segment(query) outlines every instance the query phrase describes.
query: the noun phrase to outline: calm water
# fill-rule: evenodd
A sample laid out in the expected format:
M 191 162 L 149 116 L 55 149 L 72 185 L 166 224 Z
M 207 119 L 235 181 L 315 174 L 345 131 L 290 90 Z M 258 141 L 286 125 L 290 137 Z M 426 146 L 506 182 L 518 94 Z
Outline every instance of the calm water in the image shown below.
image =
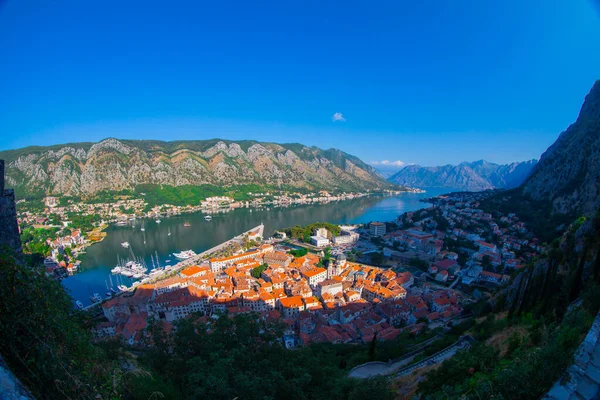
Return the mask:
M 74 298 L 90 305 L 90 293 L 99 293 L 103 298 L 107 290 L 106 283 L 110 284 L 109 278 L 111 269 L 117 264 L 117 254 L 122 258 L 127 258 L 130 251 L 121 246 L 121 242 L 129 242 L 135 255 L 143 257 L 148 266 L 152 268 L 151 256 L 159 258 L 161 266 L 178 262 L 171 253 L 191 249 L 198 253 L 210 248 L 258 225 L 262 222 L 265 226 L 265 237 L 270 237 L 275 230 L 296 225 L 305 225 L 319 220 L 339 224 L 365 223 L 372 221 L 391 221 L 404 212 L 426 207 L 428 205 L 418 200 L 444 193 L 444 189 L 430 189 L 424 194 L 404 194 L 386 197 L 376 196 L 324 204 L 302 205 L 266 210 L 236 209 L 226 213 L 213 215 L 212 221 L 208 222 L 204 220 L 204 214 L 197 213 L 165 218 L 158 225 L 153 219 L 137 220 L 134 225 L 124 226 L 112 226 L 106 229 L 107 235 L 103 241 L 88 248 L 78 273 L 64 280 L 63 285 L 70 291 Z M 133 281 L 123 276 L 111 275 L 115 289 L 118 280 L 129 287 Z M 190 222 L 190 227 L 183 227 L 185 221 Z M 145 230 L 141 231 L 142 220 Z

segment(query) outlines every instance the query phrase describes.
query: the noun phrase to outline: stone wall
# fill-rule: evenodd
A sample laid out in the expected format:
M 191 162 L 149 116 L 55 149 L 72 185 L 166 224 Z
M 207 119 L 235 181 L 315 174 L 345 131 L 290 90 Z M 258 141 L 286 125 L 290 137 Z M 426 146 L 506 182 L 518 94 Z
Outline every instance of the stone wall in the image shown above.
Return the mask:
M 7 366 L 0 355 L 0 400 L 34 400 L 34 397 L 29 392 L 14 375 Z
M 543 399 L 552 400 L 575 399 L 600 399 L 600 312 L 596 317 L 589 331 L 584 340 L 577 350 L 574 357 L 574 364 L 568 368 L 563 376 L 555 384 Z
M 18 253 L 22 252 L 20 237 L 16 213 L 16 206 L 14 192 L 12 189 L 5 189 L 4 160 L 0 160 L 0 247 L 7 246 Z

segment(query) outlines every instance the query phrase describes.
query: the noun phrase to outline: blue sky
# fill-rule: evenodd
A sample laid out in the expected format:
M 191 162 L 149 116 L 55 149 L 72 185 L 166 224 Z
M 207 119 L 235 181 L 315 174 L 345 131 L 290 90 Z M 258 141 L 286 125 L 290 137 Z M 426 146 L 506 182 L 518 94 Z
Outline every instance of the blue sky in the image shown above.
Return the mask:
M 302 143 L 326 148 L 336 147 L 374 163 L 383 160 L 434 165 L 481 159 L 500 163 L 537 158 L 576 117 L 584 97 L 600 73 L 600 14 L 591 0 L 417 1 L 160 1 L 0 0 L 0 149 L 78 141 L 94 141 L 107 137 L 172 140 L 220 138 Z M 339 112 L 344 120 L 333 121 Z

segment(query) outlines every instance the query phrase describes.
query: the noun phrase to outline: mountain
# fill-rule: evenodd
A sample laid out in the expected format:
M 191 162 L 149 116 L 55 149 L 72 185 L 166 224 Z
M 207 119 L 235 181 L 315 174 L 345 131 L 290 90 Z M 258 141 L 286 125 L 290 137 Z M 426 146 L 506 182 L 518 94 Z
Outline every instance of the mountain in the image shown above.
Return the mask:
M 464 162 L 456 166 L 449 165 L 434 167 L 424 167 L 416 165 L 408 165 L 387 179 L 392 183 L 414 187 L 444 187 L 458 190 L 477 191 L 499 188 L 511 188 L 519 186 L 526 178 L 535 164 L 536 160 L 500 165 L 481 160 L 473 162 Z
M 280 144 L 251 141 L 206 140 L 192 141 L 179 141 L 121 140 L 110 138 L 97 143 L 76 143 L 46 147 L 32 147 L 0 152 L 0 159 L 6 159 L 7 184 L 14 187 L 18 196 L 69 195 L 89 196 L 104 190 L 132 189 L 141 184 L 156 184 L 174 186 L 206 184 L 220 186 L 252 184 L 313 189 L 344 190 L 360 190 L 390 188 L 395 187 L 386 181 L 370 166 L 353 156 L 336 149 L 324 150 L 299 144 Z
M 548 252 L 531 266 L 520 273 L 505 291 L 506 304 L 512 312 L 527 311 L 536 308 L 540 310 L 556 309 L 559 313 L 564 313 L 566 306 L 595 285 L 600 289 L 600 81 L 597 81 L 585 99 L 576 121 L 567 128 L 542 156 L 530 175 L 520 187 L 491 197 L 488 204 L 483 203 L 482 208 L 492 212 L 512 210 L 540 237 L 547 236 Z
M 523 194 L 535 200 L 541 201 L 546 200 L 551 202 L 553 211 L 557 213 L 568 214 L 574 213 L 591 214 L 600 208 L 600 80 L 593 85 L 582 106 L 577 120 L 564 131 L 555 142 L 542 156 L 523 186 Z

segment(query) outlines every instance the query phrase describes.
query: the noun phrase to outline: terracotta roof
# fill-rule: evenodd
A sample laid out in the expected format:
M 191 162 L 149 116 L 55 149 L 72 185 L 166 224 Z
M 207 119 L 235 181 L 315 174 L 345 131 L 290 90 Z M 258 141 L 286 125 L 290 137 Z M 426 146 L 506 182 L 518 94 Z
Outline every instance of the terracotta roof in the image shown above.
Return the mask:
M 280 304 L 281 302 L 282 307 L 289 308 L 301 308 L 304 306 L 303 299 L 301 296 L 293 296 L 291 297 L 285 297 L 280 299 Z

